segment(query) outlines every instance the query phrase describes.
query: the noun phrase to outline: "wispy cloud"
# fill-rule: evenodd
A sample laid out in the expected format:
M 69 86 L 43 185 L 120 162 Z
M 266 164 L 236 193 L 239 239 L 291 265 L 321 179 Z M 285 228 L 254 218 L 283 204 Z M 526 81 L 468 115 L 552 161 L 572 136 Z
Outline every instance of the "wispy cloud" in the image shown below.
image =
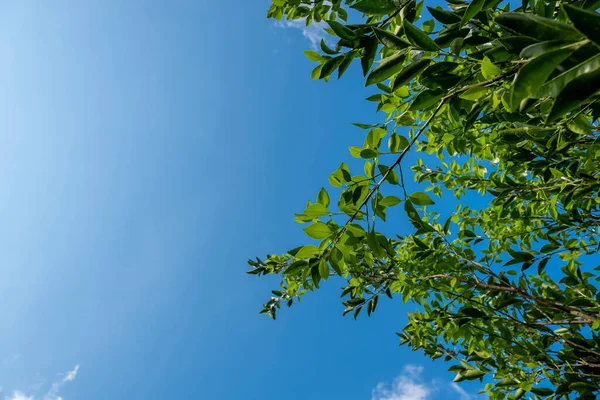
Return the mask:
M 326 40 L 328 35 L 322 30 L 328 25 L 323 21 L 306 26 L 306 20 L 307 19 L 303 18 L 295 20 L 276 21 L 274 26 L 281 28 L 290 28 L 300 30 L 303 36 L 311 42 L 311 47 L 316 50 L 319 46 L 321 39 Z
M 381 382 L 373 389 L 371 400 L 431 400 L 434 394 L 447 388 L 457 393 L 455 397 L 449 395 L 447 390 L 444 391 L 443 398 L 453 398 L 459 400 L 475 400 L 476 396 L 470 394 L 457 384 L 453 382 L 445 384 L 439 379 L 424 380 L 423 376 L 424 366 L 409 364 L 403 367 L 402 373 L 389 384 Z
M 76 365 L 73 370 L 69 371 L 65 374 L 63 378 L 58 381 L 53 383 L 49 391 L 44 395 L 43 400 L 63 400 L 63 398 L 58 395 L 59 390 L 67 383 L 72 381 L 76 379 L 79 369 L 79 365 Z
M 42 396 L 40 400 L 64 400 L 60 395 L 59 397 L 59 392 L 65 384 L 74 380 L 75 380 L 79 371 L 79 365 L 76 365 L 73 369 L 63 374 L 61 378 L 53 383 L 47 393 Z M 36 400 L 37 394 L 33 394 L 29 396 L 22 392 L 16 389 L 10 396 L 5 397 L 5 400 Z M 29 389 L 30 394 L 32 390 L 37 391 L 31 388 Z
M 475 398 L 476 397 L 472 395 L 467 392 L 455 382 L 453 382 L 449 385 L 458 393 L 460 400 L 471 400 Z

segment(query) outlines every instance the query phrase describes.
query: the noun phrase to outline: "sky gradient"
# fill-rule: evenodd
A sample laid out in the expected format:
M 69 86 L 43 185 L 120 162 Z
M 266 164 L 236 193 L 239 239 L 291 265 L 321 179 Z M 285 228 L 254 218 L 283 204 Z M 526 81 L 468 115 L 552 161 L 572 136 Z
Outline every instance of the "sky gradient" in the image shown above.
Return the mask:
M 301 305 L 280 313 L 276 323 L 257 313 L 277 281 L 245 275 L 247 258 L 292 248 L 306 239 L 292 217 L 327 181 L 327 175 L 348 157 L 347 147 L 362 142 L 364 133 L 349 122 L 376 122 L 383 119 L 364 98 L 370 94 L 356 65 L 351 67 L 342 81 L 310 81 L 311 62 L 301 54 L 315 38 L 315 31 L 265 19 L 268 0 L 219 2 L 215 1 L 34 1 L 23 0 L 0 3 L 0 183 L 0 313 L 4 325 L 0 333 L 0 397 L 7 400 L 192 399 L 386 400 L 471 399 L 478 385 L 455 386 L 445 364 L 431 361 L 399 345 L 396 335 L 407 319 L 401 301 L 384 301 L 371 319 L 342 318 L 338 292 L 342 281 L 330 280 L 319 293 L 307 295 Z M 401 231 L 403 221 L 399 211 L 391 219 Z

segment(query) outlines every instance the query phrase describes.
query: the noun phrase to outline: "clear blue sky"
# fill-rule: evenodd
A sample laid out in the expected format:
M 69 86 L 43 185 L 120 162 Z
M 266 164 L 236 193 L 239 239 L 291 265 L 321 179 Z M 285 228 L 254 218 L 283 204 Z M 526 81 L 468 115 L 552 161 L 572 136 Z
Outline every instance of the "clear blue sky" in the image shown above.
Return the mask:
M 292 217 L 315 194 L 340 161 L 349 158 L 346 147 L 362 142 L 363 132 L 348 125 L 351 121 L 374 122 L 382 119 L 364 99 L 369 93 L 356 66 L 349 70 L 345 80 L 326 83 L 309 80 L 311 64 L 301 53 L 312 44 L 296 27 L 276 26 L 265 18 L 268 0 L 196 1 L 22 1 L 3 1 L 0 6 L 0 196 L 0 398 L 14 400 L 176 399 L 403 400 L 448 398 L 468 399 L 449 384 L 453 376 L 442 362 L 433 363 L 406 348 L 399 348 L 395 333 L 407 321 L 400 301 L 382 303 L 372 319 L 342 318 L 339 296 L 340 281 L 330 280 L 323 291 L 306 297 L 301 306 L 282 312 L 276 323 L 257 313 L 276 281 L 245 275 L 247 258 L 294 247 L 306 239 Z M 462 386 L 472 394 L 478 385 Z

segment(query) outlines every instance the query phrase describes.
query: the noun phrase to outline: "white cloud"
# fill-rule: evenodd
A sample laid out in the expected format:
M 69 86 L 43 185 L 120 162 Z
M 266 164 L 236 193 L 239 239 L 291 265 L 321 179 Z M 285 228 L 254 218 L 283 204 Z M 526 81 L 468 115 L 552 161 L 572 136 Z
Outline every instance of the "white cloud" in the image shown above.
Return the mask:
M 394 379 L 389 389 L 385 383 L 381 382 L 376 386 L 372 393 L 372 400 L 428 400 L 435 389 L 433 382 L 425 383 L 421 377 L 423 370 L 423 366 L 414 365 L 410 364 L 405 366 L 403 372 Z
M 474 396 L 473 396 L 467 392 L 455 382 L 451 382 L 450 385 L 459 395 L 460 400 L 470 400 L 474 399 Z
M 43 400 L 63 400 L 63 398 L 58 395 L 59 390 L 68 382 L 74 381 L 77 376 L 79 369 L 79 365 L 76 365 L 73 370 L 69 371 L 65 374 L 63 378 L 58 381 L 53 383 L 49 391 L 44 395 Z M 29 400 L 34 400 L 32 399 L 26 399 Z
M 8 397 L 5 398 L 8 400 L 34 400 L 33 396 L 29 397 L 19 391 L 15 391 L 12 396 Z
M 327 35 L 322 29 L 328 25 L 323 21 L 306 26 L 306 19 L 304 18 L 295 20 L 279 21 L 274 22 L 276 27 L 297 29 L 301 31 L 302 35 L 309 40 L 313 49 L 318 49 L 321 39 L 326 39 Z
M 470 394 L 456 383 L 450 381 L 447 385 L 456 392 L 457 396 L 450 396 L 445 388 L 446 385 L 439 379 L 433 379 L 429 381 L 425 381 L 422 376 L 425 367 L 419 365 L 409 364 L 404 366 L 402 373 L 394 379 L 390 386 L 382 381 L 373 389 L 371 400 L 431 400 L 435 392 L 443 390 L 443 398 L 453 398 L 459 400 L 475 400 L 476 396 Z

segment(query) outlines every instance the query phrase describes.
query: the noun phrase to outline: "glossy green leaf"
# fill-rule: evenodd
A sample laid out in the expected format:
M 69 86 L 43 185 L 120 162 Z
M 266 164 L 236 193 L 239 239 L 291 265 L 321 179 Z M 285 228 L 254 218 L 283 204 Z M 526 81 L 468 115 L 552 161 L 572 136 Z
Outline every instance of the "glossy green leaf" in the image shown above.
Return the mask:
M 468 6 L 463 16 L 461 21 L 461 25 L 465 25 L 468 22 L 476 15 L 481 11 L 483 6 L 485 2 L 485 0 L 472 0 L 470 4 Z
M 446 25 L 455 23 L 461 21 L 461 17 L 455 13 L 450 11 L 445 10 L 438 8 L 434 8 L 427 6 L 427 7 L 432 17 L 439 21 L 441 23 Z
M 373 37 L 365 43 L 364 51 L 363 55 L 361 59 L 361 64 L 364 77 L 365 75 L 366 77 L 372 65 L 377 54 L 378 45 L 378 41 Z
M 381 29 L 377 28 L 373 28 L 374 34 L 381 44 L 385 45 L 384 46 L 393 50 L 401 50 L 406 48 L 410 46 L 410 44 L 404 41 L 399 37 L 388 31 Z
M 578 32 L 570 25 L 551 19 L 538 16 L 531 14 L 525 14 L 513 12 L 499 14 L 495 19 L 496 22 L 510 31 L 535 39 L 543 41 L 554 40 L 577 40 L 582 38 L 582 35 Z
M 549 113 L 547 120 L 549 122 L 554 121 L 561 116 L 583 104 L 600 89 L 600 68 L 581 75 L 568 83 L 560 93 L 554 103 Z
M 410 43 L 414 46 L 420 49 L 428 51 L 436 51 L 440 50 L 437 44 L 424 32 L 406 20 L 403 23 L 404 30 Z
M 434 105 L 438 104 L 447 92 L 445 90 L 438 89 L 434 90 L 426 90 L 418 94 L 414 99 L 409 109 L 411 111 L 415 111 L 424 110 Z
M 600 68 L 600 54 L 592 57 L 557 76 L 543 85 L 538 92 L 536 97 L 557 97 L 567 84 L 576 78 L 580 76 Z
M 422 192 L 416 192 L 411 194 L 410 193 L 409 197 L 412 203 L 419 206 L 423 206 L 432 205 L 436 203 L 426 194 Z
M 376 67 L 373 69 L 367 78 L 366 82 L 366 86 L 384 81 L 384 80 L 388 79 L 397 73 L 402 70 L 404 61 L 406 58 L 406 53 L 397 53 L 392 56 L 385 59 Z
M 350 40 L 354 40 L 357 36 L 355 32 L 351 29 L 344 25 L 336 21 L 331 20 L 326 22 L 337 36 L 343 39 Z
M 308 263 L 305 261 L 300 260 L 290 264 L 290 265 L 285 271 L 286 276 L 287 275 L 293 275 L 298 274 L 307 267 L 308 267 Z M 306 254 L 308 254 L 308 250 L 307 249 Z M 313 255 L 311 255 L 307 257 L 311 257 Z M 298 258 L 302 258 L 304 257 L 300 257 Z
M 423 58 L 419 60 L 410 64 L 399 73 L 396 77 L 394 81 L 392 86 L 392 90 L 396 91 L 426 69 L 431 63 L 431 59 L 427 58 Z
M 323 239 L 329 237 L 332 233 L 331 229 L 325 224 L 321 222 L 317 222 L 303 229 L 306 234 L 310 237 L 314 239 Z
M 521 101 L 526 98 L 535 95 L 555 69 L 568 57 L 576 50 L 576 46 L 567 46 L 569 47 L 560 48 L 541 55 L 533 59 L 521 68 L 515 80 L 513 87 L 511 100 L 513 109 L 518 107 Z
M 541 55 L 551 51 L 563 48 L 573 43 L 573 41 L 557 40 L 552 40 L 550 41 L 535 43 L 530 45 L 521 50 L 520 55 L 523 58 L 534 58 Z
M 569 18 L 573 23 L 576 29 L 598 46 L 600 46 L 600 14 L 596 12 L 583 9 L 564 3 L 563 8 Z

